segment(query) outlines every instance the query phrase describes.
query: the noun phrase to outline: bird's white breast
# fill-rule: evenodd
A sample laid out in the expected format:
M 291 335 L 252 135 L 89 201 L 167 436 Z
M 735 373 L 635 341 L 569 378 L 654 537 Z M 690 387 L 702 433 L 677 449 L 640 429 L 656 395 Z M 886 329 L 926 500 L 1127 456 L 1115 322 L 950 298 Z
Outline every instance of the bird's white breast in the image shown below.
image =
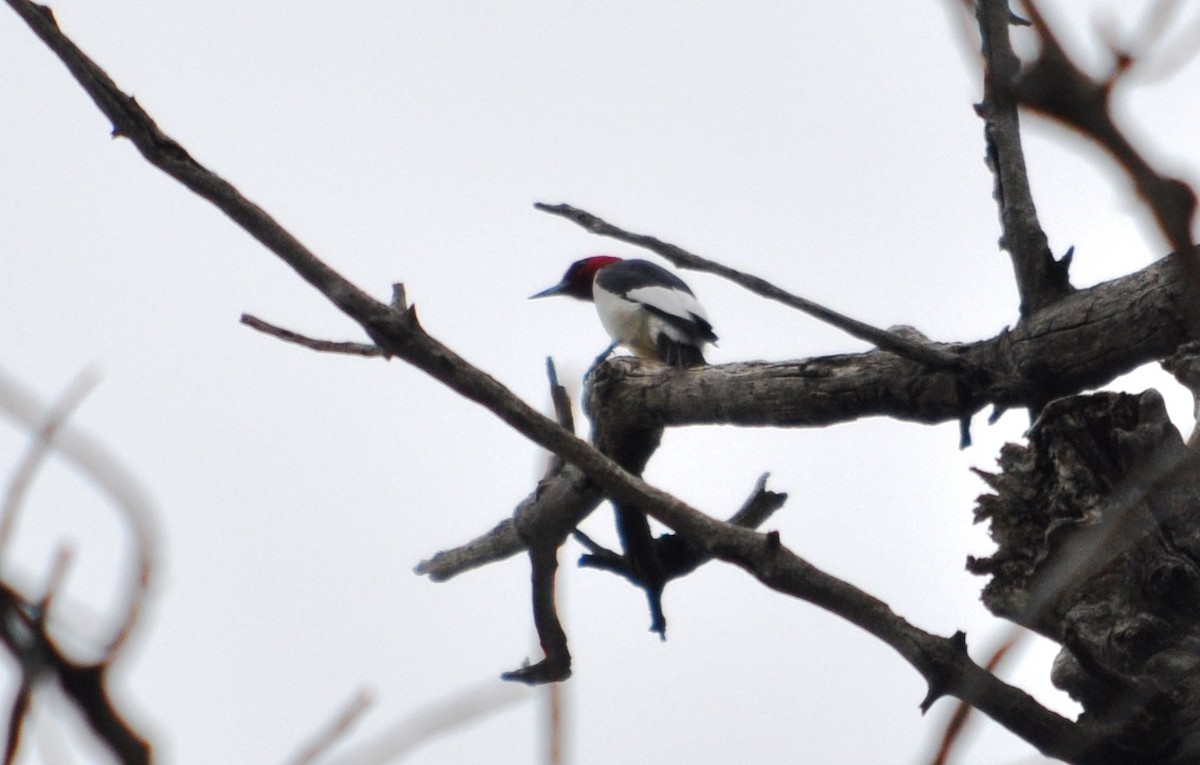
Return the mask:
M 651 320 L 660 325 L 666 323 L 650 314 L 637 302 L 632 301 L 596 286 L 593 290 L 593 297 L 600 320 L 607 333 L 616 342 L 626 346 L 639 355 L 656 356 L 656 343 L 657 327 L 651 325 Z

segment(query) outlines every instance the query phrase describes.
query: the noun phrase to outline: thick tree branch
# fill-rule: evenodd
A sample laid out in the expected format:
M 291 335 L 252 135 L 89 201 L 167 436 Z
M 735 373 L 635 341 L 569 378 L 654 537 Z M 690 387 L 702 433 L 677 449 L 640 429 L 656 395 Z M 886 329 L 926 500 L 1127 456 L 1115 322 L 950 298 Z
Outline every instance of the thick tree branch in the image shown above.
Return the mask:
M 931 371 L 923 365 L 881 351 L 786 362 L 729 364 L 676 371 L 670 385 L 661 385 L 661 372 L 628 359 L 616 359 L 595 370 L 591 387 L 592 409 L 604 412 L 609 425 L 615 428 L 656 425 L 733 424 L 745 426 L 818 427 L 875 415 L 930 424 L 966 418 L 985 406 L 1041 408 L 1048 400 L 1104 384 L 1138 366 L 1168 356 L 1189 337 L 1181 304 L 1187 287 L 1176 276 L 1178 265 L 1168 258 L 1128 276 L 1078 291 L 990 340 L 948 346 L 998 381 L 985 389 L 972 389 L 952 370 Z

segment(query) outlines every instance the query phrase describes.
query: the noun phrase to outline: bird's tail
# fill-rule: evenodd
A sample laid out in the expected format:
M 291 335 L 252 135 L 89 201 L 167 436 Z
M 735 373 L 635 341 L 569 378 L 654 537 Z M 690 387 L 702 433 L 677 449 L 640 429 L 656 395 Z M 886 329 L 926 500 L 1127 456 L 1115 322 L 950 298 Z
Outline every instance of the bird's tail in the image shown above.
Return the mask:
M 666 364 L 676 367 L 691 367 L 707 365 L 700 347 L 695 345 L 675 340 L 664 333 L 660 333 L 657 338 L 657 349 L 659 358 Z

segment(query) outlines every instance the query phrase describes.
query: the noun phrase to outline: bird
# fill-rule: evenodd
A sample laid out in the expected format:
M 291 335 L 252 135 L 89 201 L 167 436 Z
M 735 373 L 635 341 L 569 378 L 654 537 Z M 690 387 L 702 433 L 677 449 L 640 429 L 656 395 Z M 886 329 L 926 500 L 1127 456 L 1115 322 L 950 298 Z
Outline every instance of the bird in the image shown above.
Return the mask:
M 616 346 L 624 346 L 640 358 L 653 360 L 674 367 L 692 367 L 705 365 L 703 346 L 716 343 L 717 338 L 704 310 L 689 287 L 673 273 L 649 261 L 600 255 L 585 258 L 572 263 L 558 284 L 532 295 L 530 299 L 561 295 L 594 302 L 601 322 L 613 342 L 597 360 L 603 360 Z

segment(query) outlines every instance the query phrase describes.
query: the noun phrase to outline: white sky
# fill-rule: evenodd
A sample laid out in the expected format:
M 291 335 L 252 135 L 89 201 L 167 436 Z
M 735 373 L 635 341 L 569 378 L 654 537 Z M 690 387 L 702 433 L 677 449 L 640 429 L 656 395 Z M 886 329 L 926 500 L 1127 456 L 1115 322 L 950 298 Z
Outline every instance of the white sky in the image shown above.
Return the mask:
M 535 404 L 546 405 L 545 356 L 573 383 L 607 339 L 588 305 L 524 298 L 556 281 L 569 261 L 590 253 L 640 254 L 531 209 L 533 201 L 567 202 L 755 274 L 870 323 L 914 325 L 936 340 L 981 339 L 1016 321 L 1016 298 L 983 162 L 978 77 L 954 2 L 826 3 L 318 3 L 64 0 L 53 5 L 61 26 L 194 155 L 268 210 L 331 265 L 381 298 L 403 280 L 428 330 Z M 354 742 L 450 696 L 512 691 L 496 678 L 535 651 L 523 557 L 436 586 L 411 572 L 417 561 L 487 530 L 530 490 L 545 457 L 490 415 L 402 364 L 321 355 L 274 341 L 236 323 L 243 310 L 314 336 L 362 340 L 359 330 L 223 216 L 139 159 L 16 15 L 0 11 L 0 100 L 7 116 L 0 162 L 0 368 L 49 399 L 89 364 L 104 378 L 74 419 L 140 477 L 158 507 L 159 565 L 151 607 L 118 676 L 123 695 L 165 763 L 282 763 L 360 687 L 377 700 Z M 570 762 L 921 763 L 952 708 L 945 700 L 921 718 L 922 679 L 882 644 L 822 611 L 765 591 L 742 572 L 716 563 L 667 588 L 668 642 L 651 635 L 643 595 L 612 576 L 574 569 L 578 546 L 564 548 L 560 592 L 576 673 L 565 687 Z M 719 516 L 734 510 L 763 470 L 791 500 L 769 523 L 797 553 L 886 600 L 911 622 L 942 635 L 964 628 L 978 657 L 1004 630 L 976 601 L 983 581 L 963 571 L 965 556 L 990 552 L 985 530 L 971 525 L 973 498 L 984 489 L 966 468 L 991 466 L 1002 441 L 1018 438 L 1027 421 L 1016 411 L 991 428 L 976 418 L 974 447 L 960 453 L 956 423 L 933 428 L 877 419 L 817 430 L 686 429 L 669 433 L 646 474 L 652 482 Z M 1074 283 L 1084 285 L 1141 268 L 1164 250 L 1141 226 L 1134 197 L 1095 152 L 1040 124 L 1027 140 L 1036 200 L 1056 253 L 1076 245 Z M 6 577 L 39 582 L 62 539 L 76 551 L 60 617 L 95 638 L 88 614 L 108 610 L 123 579 L 126 540 L 103 499 L 58 460 L 44 471 L 25 512 Z M 686 275 L 722 338 L 713 363 L 857 352 L 862 344 L 706 275 Z M 1120 100 L 1141 134 L 1184 174 L 1195 169 L 1200 68 L 1193 63 L 1166 80 L 1140 83 Z M 543 706 L 534 695 L 468 729 L 426 743 L 406 763 L 530 763 L 540 753 Z M 966 747 L 976 765 L 1040 761 L 1031 748 L 990 723 Z M 1046 681 L 1053 647 L 1025 650 L 1007 675 L 1065 713 L 1073 709 Z M 1102 20 L 1142 4 L 1071 2 L 1071 44 L 1085 46 Z M 26 762 L 46 761 L 60 748 L 61 703 L 45 707 Z M 1190 399 L 1158 372 L 1122 382 L 1132 391 L 1159 384 L 1182 428 L 1190 428 Z M 9 421 L 0 422 L 0 467 L 12 469 L 28 437 Z M 611 512 L 601 508 L 584 528 L 611 542 Z

